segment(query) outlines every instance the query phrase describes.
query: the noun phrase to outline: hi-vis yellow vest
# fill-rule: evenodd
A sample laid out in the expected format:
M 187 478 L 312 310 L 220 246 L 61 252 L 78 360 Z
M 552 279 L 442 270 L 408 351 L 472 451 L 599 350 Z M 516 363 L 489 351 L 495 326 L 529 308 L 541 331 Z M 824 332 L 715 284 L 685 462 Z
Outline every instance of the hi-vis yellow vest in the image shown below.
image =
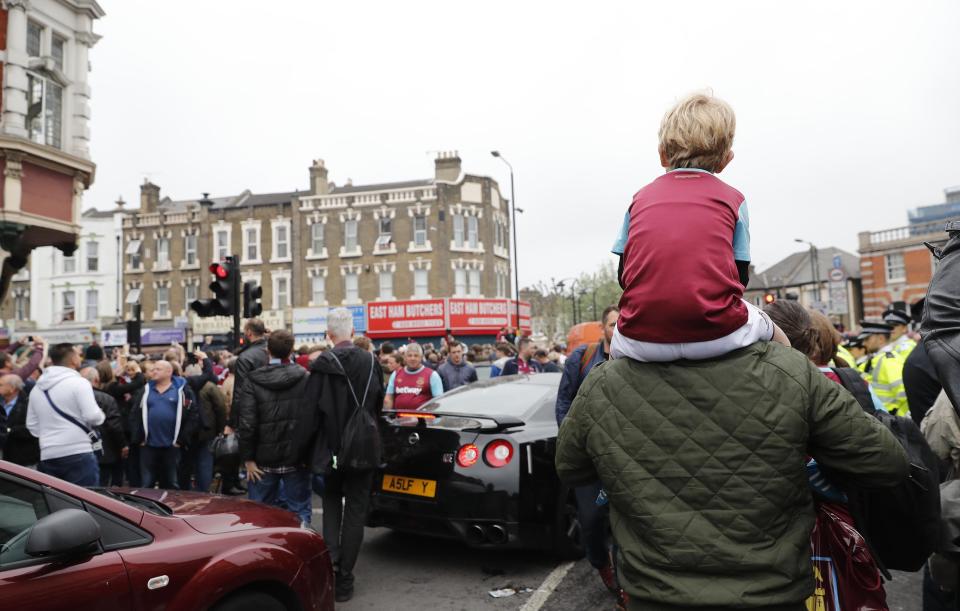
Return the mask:
M 902 375 L 905 357 L 891 351 L 880 351 L 871 357 L 865 369 L 863 376 L 871 385 L 877 396 L 889 412 L 897 416 L 907 416 L 909 412 L 905 389 L 902 379 Z

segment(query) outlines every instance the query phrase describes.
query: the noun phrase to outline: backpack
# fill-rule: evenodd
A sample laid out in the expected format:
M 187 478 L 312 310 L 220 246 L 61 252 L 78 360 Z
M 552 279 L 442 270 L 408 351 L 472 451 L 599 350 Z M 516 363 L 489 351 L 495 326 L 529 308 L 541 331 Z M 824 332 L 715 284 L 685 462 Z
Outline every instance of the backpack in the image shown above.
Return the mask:
M 373 377 L 375 366 L 374 356 L 371 354 L 370 372 L 362 399 L 358 399 L 350 380 L 336 355 L 331 351 L 327 351 L 344 374 L 348 388 L 357 408 L 348 417 L 342 429 L 339 449 L 335 458 L 335 468 L 347 471 L 367 471 L 379 467 L 381 459 L 381 438 L 377 420 L 370 410 L 364 408 Z
M 939 482 L 939 461 L 912 418 L 894 416 L 884 410 L 876 410 L 865 381 L 852 369 L 838 368 L 834 369 L 843 384 L 858 400 L 865 411 L 878 419 L 896 439 L 905 450 L 910 467 L 908 477 L 896 486 L 888 488 L 863 488 L 854 484 L 844 486 L 857 527 L 869 544 L 879 564 L 887 570 L 918 571 L 937 547 L 941 508 Z

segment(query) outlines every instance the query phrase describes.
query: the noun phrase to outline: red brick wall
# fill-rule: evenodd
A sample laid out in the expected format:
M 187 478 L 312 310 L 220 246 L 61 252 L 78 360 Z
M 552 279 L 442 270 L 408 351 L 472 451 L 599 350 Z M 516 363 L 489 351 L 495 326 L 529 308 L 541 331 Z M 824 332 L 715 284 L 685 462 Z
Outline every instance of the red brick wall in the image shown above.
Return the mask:
M 925 296 L 927 287 L 932 276 L 933 269 L 929 250 L 921 244 L 893 250 L 881 253 L 861 256 L 861 274 L 863 279 L 864 313 L 865 318 L 879 318 L 886 307 L 897 300 L 910 304 Z M 888 284 L 886 278 L 886 254 L 902 252 L 904 257 L 905 280 Z
M 24 162 L 23 166 L 21 211 L 67 222 L 74 222 L 73 215 L 73 177 L 49 169 Z

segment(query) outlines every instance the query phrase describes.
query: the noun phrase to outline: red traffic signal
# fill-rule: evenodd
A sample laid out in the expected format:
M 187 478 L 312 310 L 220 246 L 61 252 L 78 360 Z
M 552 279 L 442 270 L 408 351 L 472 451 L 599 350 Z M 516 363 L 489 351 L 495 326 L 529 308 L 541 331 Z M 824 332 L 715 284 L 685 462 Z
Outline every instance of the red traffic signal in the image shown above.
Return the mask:
M 225 279 L 228 277 L 229 273 L 228 269 L 224 265 L 220 263 L 212 263 L 209 267 L 209 271 L 213 274 L 220 279 Z
M 771 304 L 775 302 L 776 300 L 776 296 L 772 293 L 766 293 L 763 298 L 764 303 L 767 304 Z

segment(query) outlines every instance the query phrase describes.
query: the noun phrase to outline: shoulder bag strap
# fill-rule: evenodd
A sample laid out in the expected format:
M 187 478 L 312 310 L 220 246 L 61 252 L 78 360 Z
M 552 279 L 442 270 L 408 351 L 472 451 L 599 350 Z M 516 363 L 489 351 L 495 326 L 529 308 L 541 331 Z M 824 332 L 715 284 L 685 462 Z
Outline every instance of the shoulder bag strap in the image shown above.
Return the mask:
M 85 434 L 89 435 L 93 431 L 88 427 L 75 418 L 59 409 L 52 399 L 47 389 L 43 389 L 42 391 L 48 402 L 55 412 L 63 418 L 72 423 L 83 430 Z
M 371 363 L 370 370 L 367 382 L 365 388 L 362 401 L 358 400 L 357 396 L 348 376 L 338 357 L 334 354 L 332 350 L 327 351 L 337 364 L 339 368 L 343 373 L 352 396 L 359 409 L 362 409 L 366 401 L 373 376 L 375 361 L 373 355 L 370 353 Z

